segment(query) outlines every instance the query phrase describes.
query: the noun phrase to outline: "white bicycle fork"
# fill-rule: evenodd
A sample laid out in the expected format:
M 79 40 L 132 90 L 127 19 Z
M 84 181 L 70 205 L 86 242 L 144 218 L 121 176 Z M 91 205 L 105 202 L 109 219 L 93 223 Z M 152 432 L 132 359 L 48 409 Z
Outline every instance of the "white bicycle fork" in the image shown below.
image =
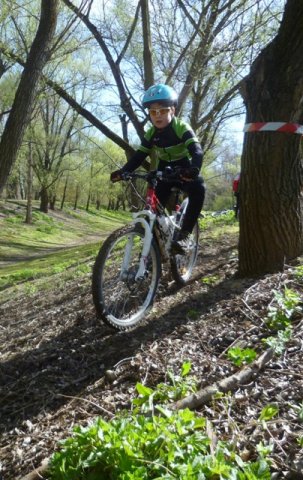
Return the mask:
M 153 236 L 152 232 L 154 223 L 156 216 L 155 214 L 147 210 L 144 210 L 133 214 L 133 223 L 134 225 L 138 224 L 142 226 L 145 233 L 143 241 L 142 253 L 141 253 L 138 270 L 135 276 L 135 282 L 144 277 L 148 255 L 150 251 Z M 122 264 L 120 277 L 123 278 L 124 275 L 128 270 L 131 259 L 131 254 L 133 246 L 133 236 L 134 235 L 130 234 L 125 248 L 124 256 Z M 149 217 L 149 222 L 143 217 Z

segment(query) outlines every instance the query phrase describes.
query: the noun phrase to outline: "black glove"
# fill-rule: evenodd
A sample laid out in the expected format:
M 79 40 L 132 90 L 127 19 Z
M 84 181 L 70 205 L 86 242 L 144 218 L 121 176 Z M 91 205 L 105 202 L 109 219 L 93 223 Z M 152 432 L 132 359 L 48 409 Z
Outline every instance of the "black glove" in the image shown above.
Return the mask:
M 120 181 L 122 178 L 122 172 L 121 170 L 117 170 L 115 171 L 110 174 L 110 178 L 111 182 L 115 183 L 116 182 Z
M 199 174 L 199 170 L 198 167 L 188 167 L 186 168 L 182 168 L 180 171 L 180 175 L 181 179 L 185 178 L 183 179 L 193 180 L 197 178 Z

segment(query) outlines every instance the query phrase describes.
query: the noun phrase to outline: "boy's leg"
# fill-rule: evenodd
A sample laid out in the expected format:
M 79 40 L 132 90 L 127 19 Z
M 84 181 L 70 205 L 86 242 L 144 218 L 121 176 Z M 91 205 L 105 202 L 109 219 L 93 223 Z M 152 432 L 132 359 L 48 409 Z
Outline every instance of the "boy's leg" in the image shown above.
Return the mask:
M 191 182 L 183 182 L 182 189 L 184 191 L 187 193 L 189 202 L 183 221 L 182 226 L 177 238 L 172 245 L 172 251 L 177 254 L 184 255 L 186 252 L 186 248 L 189 236 L 193 229 L 201 211 L 203 205 L 205 194 L 205 189 L 202 178 L 198 178 L 198 179 Z
M 156 187 L 156 193 L 157 197 L 162 205 L 165 207 L 169 199 L 171 193 L 171 189 L 173 185 L 172 183 L 163 182 L 159 181 Z
M 183 182 L 182 190 L 186 192 L 188 196 L 189 203 L 185 214 L 182 226 L 182 231 L 191 233 L 202 209 L 204 201 L 205 195 L 205 189 L 202 177 L 195 180 L 190 182 Z

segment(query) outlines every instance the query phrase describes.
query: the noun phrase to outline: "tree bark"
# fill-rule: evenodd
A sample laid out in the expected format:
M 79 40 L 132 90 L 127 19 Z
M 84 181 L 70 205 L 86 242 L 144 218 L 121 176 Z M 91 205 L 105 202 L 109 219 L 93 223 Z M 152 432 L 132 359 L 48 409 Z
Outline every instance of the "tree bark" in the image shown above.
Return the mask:
M 245 133 L 242 159 L 240 189 L 241 206 L 240 211 L 239 272 L 243 276 L 275 272 L 283 269 L 285 262 L 300 255 L 303 250 L 303 200 L 302 196 L 303 184 L 303 169 L 301 145 L 301 137 L 295 133 L 267 132 Z M 303 42 L 303 3 L 295 0 L 287 0 L 280 28 L 276 37 L 261 53 L 252 66 L 250 73 L 241 86 L 241 91 L 246 107 L 246 122 L 276 122 L 303 123 L 303 58 L 302 54 Z
M 3 190 L 12 167 L 16 159 L 23 137 L 25 129 L 28 124 L 36 90 L 42 70 L 49 57 L 49 48 L 55 31 L 57 20 L 59 0 L 41 0 L 41 12 L 39 24 L 36 35 L 30 50 L 27 61 L 20 80 L 16 93 L 12 108 L 4 129 L 0 144 L 0 192 Z

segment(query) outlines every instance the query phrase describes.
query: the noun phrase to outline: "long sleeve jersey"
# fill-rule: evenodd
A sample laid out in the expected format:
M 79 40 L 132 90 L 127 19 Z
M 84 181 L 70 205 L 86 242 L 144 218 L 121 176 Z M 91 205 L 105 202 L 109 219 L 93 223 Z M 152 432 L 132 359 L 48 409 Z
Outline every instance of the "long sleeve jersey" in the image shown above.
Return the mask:
M 182 167 L 196 167 L 200 170 L 202 165 L 203 155 L 201 146 L 195 134 L 189 125 L 177 117 L 173 117 L 169 125 L 163 129 L 158 129 L 154 126 L 150 127 L 147 131 L 139 148 L 126 164 L 122 168 L 123 171 L 133 171 L 140 166 L 145 158 L 153 151 L 156 153 L 157 165 L 157 170 L 164 170 L 168 165 Z

